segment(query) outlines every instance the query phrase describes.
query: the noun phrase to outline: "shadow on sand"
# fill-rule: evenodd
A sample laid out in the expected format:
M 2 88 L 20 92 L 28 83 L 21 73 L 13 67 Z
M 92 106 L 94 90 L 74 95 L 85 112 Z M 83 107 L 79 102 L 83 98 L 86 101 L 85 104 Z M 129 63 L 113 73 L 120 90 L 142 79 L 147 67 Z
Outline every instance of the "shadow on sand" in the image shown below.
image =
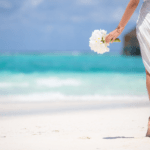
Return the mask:
M 118 136 L 116 137 L 105 137 L 102 139 L 114 139 L 127 138 L 135 138 L 133 137 L 126 137 L 122 136 Z

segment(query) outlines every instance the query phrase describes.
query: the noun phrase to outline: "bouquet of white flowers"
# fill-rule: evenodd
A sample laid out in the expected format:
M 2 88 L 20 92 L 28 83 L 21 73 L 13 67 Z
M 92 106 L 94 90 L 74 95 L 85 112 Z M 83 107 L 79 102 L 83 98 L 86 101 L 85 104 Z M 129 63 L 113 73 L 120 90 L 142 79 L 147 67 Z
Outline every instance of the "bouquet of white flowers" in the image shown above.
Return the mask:
M 94 30 L 94 32 L 92 32 L 92 36 L 90 37 L 89 46 L 91 47 L 91 51 L 92 50 L 98 53 L 98 54 L 102 54 L 106 52 L 109 52 L 109 48 L 108 47 L 106 47 L 110 45 L 106 43 L 105 38 L 107 35 L 106 33 L 108 32 L 104 30 L 99 29 L 101 30 Z M 119 38 L 117 38 L 113 41 L 116 42 L 121 42 Z

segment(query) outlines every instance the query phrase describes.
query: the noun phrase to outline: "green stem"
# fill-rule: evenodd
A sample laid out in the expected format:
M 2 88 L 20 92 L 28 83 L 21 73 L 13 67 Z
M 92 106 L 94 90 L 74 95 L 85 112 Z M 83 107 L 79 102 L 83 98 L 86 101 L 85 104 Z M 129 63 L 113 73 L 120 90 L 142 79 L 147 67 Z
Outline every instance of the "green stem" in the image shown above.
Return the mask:
M 118 38 L 117 38 L 112 42 L 120 42 L 122 41 Z M 101 41 L 104 43 L 105 43 L 105 40 L 103 40 L 103 37 Z M 112 40 L 111 38 L 110 43 Z

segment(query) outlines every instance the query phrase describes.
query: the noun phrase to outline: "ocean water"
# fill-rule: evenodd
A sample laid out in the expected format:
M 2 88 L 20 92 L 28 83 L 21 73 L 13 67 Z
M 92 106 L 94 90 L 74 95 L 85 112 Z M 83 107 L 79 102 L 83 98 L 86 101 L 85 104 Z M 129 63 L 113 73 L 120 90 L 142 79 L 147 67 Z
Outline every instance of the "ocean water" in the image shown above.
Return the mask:
M 148 99 L 146 87 L 146 80 L 145 69 L 141 57 L 136 57 L 116 55 L 109 55 L 73 54 L 51 54 L 47 55 L 0 55 L 0 101 L 44 101 L 73 100 L 131 100 Z

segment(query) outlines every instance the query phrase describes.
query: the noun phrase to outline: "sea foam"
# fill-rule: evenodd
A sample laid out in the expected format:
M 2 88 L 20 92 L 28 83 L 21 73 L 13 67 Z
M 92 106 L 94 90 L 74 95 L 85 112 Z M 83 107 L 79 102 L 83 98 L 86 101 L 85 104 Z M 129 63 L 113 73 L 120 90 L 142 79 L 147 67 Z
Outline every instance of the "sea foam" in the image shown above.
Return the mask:
M 1 101 L 16 101 L 25 102 L 42 101 L 69 101 L 67 100 L 72 101 L 91 101 L 96 100 L 100 101 L 111 100 L 142 100 L 147 100 L 148 102 L 148 96 L 142 95 L 144 96 L 140 96 L 132 95 L 134 96 L 128 95 L 97 95 L 99 94 L 91 95 L 66 95 L 62 93 L 58 92 L 53 92 L 55 93 L 39 93 L 41 94 L 36 93 L 25 95 L 14 95 L 0 96 Z

